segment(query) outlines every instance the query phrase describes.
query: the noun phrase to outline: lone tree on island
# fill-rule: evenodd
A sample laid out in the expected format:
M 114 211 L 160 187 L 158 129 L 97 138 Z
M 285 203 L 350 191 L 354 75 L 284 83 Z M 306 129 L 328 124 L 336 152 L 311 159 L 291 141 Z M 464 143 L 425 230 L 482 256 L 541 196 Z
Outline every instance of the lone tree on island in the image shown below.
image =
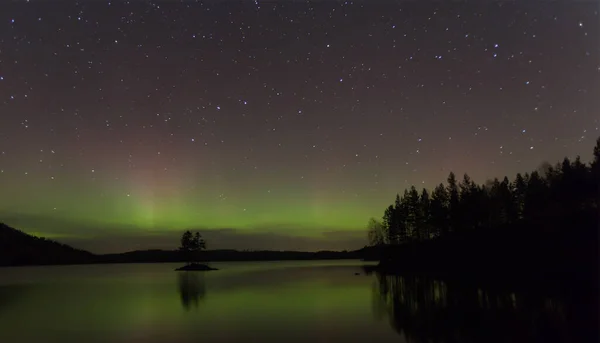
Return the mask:
M 189 231 L 184 232 L 181 238 L 181 245 L 179 250 L 183 255 L 187 263 L 190 264 L 196 262 L 199 252 L 206 249 L 206 243 L 199 232 L 191 233 L 193 232 Z

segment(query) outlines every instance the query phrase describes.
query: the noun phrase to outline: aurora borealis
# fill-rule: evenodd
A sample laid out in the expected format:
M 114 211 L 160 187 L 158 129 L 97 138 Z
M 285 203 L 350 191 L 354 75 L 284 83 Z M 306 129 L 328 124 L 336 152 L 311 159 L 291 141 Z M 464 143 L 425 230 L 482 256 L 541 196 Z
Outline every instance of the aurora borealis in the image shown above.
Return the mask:
M 395 195 L 411 185 L 431 188 L 445 180 L 449 172 L 468 173 L 476 181 L 533 170 L 541 164 L 579 155 L 587 162 L 600 125 L 600 24 L 597 2 L 515 4 L 483 2 L 479 4 L 357 1 L 287 2 L 166 1 L 162 2 L 82 1 L 78 3 L 33 1 L 0 4 L 0 222 L 96 252 L 176 247 L 178 235 L 185 229 L 201 229 L 211 248 L 312 250 L 358 248 L 366 243 L 365 225 L 370 217 L 380 217 Z

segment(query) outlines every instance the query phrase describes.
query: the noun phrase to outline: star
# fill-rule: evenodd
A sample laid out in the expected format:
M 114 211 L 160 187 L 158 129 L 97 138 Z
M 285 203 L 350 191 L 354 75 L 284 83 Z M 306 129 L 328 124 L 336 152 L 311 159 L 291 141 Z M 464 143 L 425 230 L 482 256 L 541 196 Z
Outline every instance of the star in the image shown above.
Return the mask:
M 468 173 L 476 182 L 535 171 L 544 160 L 553 163 L 578 156 L 589 166 L 593 143 L 598 133 L 600 55 L 597 4 L 586 1 L 568 10 L 553 1 L 529 7 L 521 3 L 489 3 L 477 11 L 451 2 L 438 7 L 420 3 L 372 2 L 268 2 L 246 6 L 235 3 L 181 1 L 169 3 L 124 1 L 56 2 L 51 10 L 62 15 L 46 18 L 43 2 L 29 1 L 21 6 L 5 6 L 0 57 L 0 190 L 15 197 L 0 197 L 0 213 L 19 212 L 51 217 L 48 222 L 74 216 L 78 222 L 60 230 L 68 235 L 97 237 L 85 245 L 100 253 L 120 245 L 126 250 L 151 248 L 148 231 L 169 238 L 188 228 L 228 228 L 249 236 L 267 227 L 292 245 L 307 237 L 307 249 L 355 249 L 366 245 L 363 230 L 369 218 L 381 218 L 389 201 L 413 185 L 420 191 L 446 182 L 449 172 Z M 311 239 L 326 232 L 333 227 L 356 240 Z M 235 238 L 214 249 L 236 243 L 245 248 L 258 240 Z M 138 238 L 135 243 L 114 244 L 115 233 Z M 84 231 L 97 226 L 92 236 Z M 246 212 L 240 218 L 229 212 Z

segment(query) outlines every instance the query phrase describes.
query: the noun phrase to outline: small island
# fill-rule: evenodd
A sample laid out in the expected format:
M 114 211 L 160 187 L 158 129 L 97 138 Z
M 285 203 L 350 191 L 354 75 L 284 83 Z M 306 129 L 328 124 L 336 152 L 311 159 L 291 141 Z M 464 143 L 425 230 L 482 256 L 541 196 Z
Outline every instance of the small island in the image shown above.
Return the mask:
M 208 271 L 217 270 L 219 269 L 213 268 L 204 264 L 196 263 L 191 263 L 176 269 L 174 270 L 177 271 Z
M 197 259 L 198 255 L 201 251 L 206 249 L 206 243 L 199 232 L 197 232 L 194 234 L 188 230 L 182 235 L 181 240 L 181 245 L 179 250 L 187 262 L 185 266 L 175 269 L 175 271 L 206 271 L 219 270 L 204 264 L 197 263 Z

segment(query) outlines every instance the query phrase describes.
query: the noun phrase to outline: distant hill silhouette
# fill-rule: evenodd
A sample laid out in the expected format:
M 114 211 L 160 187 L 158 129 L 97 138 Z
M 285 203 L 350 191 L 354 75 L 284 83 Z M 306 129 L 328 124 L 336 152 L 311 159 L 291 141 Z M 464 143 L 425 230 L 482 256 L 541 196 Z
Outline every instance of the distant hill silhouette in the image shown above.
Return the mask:
M 362 258 L 362 249 L 360 250 L 347 252 L 347 251 L 338 252 L 332 251 L 307 252 L 293 251 L 248 251 L 226 250 L 214 250 L 202 251 L 199 255 L 199 261 L 263 261 L 286 260 L 316 260 L 339 259 L 357 259 Z M 185 260 L 179 251 L 175 250 L 145 250 L 141 251 L 135 251 L 117 254 L 102 255 L 98 256 L 102 263 L 110 263 L 157 262 L 181 262 Z
M 41 265 L 62 264 L 89 263 L 95 261 L 95 255 L 87 251 L 81 250 L 44 238 L 35 237 L 1 223 L 0 224 L 0 266 L 23 265 Z
M 33 236 L 0 223 L 0 266 L 42 265 L 67 264 L 114 263 L 152 263 L 183 262 L 185 259 L 179 250 L 143 250 L 114 254 L 98 255 L 47 239 Z M 340 252 L 330 251 L 309 252 L 289 251 L 248 251 L 226 250 L 210 250 L 201 252 L 199 256 L 201 261 L 264 261 L 287 260 L 312 260 L 335 259 L 358 259 L 364 256 L 364 248 L 356 251 L 344 251 Z

